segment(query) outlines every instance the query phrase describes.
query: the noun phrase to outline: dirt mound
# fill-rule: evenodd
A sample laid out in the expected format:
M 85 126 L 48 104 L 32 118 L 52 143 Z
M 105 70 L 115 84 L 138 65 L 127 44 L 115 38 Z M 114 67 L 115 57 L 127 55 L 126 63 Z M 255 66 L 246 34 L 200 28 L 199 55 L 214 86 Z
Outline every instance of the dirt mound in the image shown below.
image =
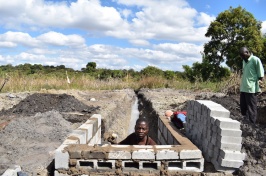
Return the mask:
M 90 113 L 98 108 L 93 107 L 93 106 L 89 107 L 78 100 L 73 96 L 65 94 L 48 94 L 36 93 L 31 95 L 30 95 L 12 108 L 8 110 L 4 111 L 1 111 L 0 113 L 12 114 L 29 115 L 33 115 L 37 113 L 37 112 L 41 112 L 41 113 L 49 111 L 54 110 L 61 112 L 77 112 Z
M 50 94 L 36 93 L 28 96 L 10 109 L 0 111 L 0 120 L 5 122 L 0 124 L 0 175 L 8 168 L 15 164 L 20 165 L 25 172 L 34 175 L 42 171 L 46 171 L 46 168 L 53 165 L 52 163 L 54 156 L 54 150 L 59 147 L 69 133 L 82 123 L 86 121 L 91 115 L 97 111 L 100 107 L 88 106 L 79 101 L 73 96 L 65 94 Z

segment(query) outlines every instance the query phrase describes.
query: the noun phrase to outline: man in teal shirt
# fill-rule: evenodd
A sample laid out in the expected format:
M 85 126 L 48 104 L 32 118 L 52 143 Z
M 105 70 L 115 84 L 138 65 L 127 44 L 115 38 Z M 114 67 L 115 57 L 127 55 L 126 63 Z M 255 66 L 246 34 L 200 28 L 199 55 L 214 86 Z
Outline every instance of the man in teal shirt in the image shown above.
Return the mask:
M 255 124 L 256 123 L 257 115 L 257 93 L 261 91 L 259 85 L 263 81 L 264 73 L 264 69 L 260 59 L 257 57 L 251 54 L 247 47 L 241 47 L 239 53 L 240 53 L 240 57 L 243 59 L 243 63 L 242 76 L 240 88 L 240 104 L 241 114 L 251 121 L 251 122 Z

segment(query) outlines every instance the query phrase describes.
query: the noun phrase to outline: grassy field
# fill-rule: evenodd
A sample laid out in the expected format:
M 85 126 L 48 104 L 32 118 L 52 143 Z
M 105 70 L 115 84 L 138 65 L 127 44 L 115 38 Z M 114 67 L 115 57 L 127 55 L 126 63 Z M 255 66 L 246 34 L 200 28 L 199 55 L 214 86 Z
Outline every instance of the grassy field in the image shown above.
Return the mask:
M 178 80 L 168 80 L 158 77 L 149 77 L 143 78 L 137 81 L 131 78 L 116 79 L 100 80 L 92 78 L 87 75 L 71 75 L 68 79 L 68 77 L 36 75 L 34 76 L 15 75 L 11 76 L 1 77 L 0 80 L 1 92 L 13 92 L 36 91 L 47 89 L 45 90 L 53 89 L 57 90 L 61 89 L 65 90 L 67 89 L 90 90 L 107 90 L 124 89 L 129 88 L 137 90 L 141 88 L 165 88 L 182 89 L 186 89 L 198 91 L 210 91 L 219 92 L 238 91 L 239 87 L 239 81 L 240 79 L 238 75 L 233 75 L 228 79 L 217 83 L 196 81 L 195 83 L 190 83 L 189 81 L 180 79 Z

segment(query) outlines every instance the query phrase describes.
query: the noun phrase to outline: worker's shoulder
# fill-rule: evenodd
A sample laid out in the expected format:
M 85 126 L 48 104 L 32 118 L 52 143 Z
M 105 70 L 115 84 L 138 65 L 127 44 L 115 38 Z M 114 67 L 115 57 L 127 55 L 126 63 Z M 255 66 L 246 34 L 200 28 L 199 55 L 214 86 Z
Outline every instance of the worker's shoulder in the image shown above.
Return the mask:
M 254 55 L 253 56 L 252 54 L 251 59 L 255 61 L 260 61 L 260 58 Z

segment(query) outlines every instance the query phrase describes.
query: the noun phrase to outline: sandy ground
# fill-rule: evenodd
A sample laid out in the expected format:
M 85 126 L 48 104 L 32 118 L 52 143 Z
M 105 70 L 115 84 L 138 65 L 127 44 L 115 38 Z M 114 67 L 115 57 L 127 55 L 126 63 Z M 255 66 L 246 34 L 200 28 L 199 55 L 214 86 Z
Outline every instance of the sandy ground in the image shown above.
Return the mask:
M 104 127 L 102 132 L 117 132 L 119 141 L 123 139 L 128 135 L 128 128 L 135 125 L 130 123 L 131 107 L 135 101 L 136 95 L 134 91 L 129 89 L 124 90 L 108 91 L 82 91 L 74 90 L 62 91 L 55 90 L 36 92 L 27 92 L 12 94 L 5 93 L 0 95 L 0 135 L 0 174 L 13 165 L 20 165 L 24 171 L 30 175 L 35 175 L 44 173 L 52 167 L 53 163 L 54 151 L 62 142 L 71 131 L 75 129 L 88 119 L 93 114 L 97 113 L 102 114 Z M 252 126 L 248 121 L 243 119 L 239 112 L 239 108 L 238 95 L 233 95 L 227 96 L 223 94 L 216 94 L 208 92 L 193 92 L 181 90 L 163 89 L 150 90 L 144 89 L 139 92 L 138 96 L 144 96 L 146 100 L 150 101 L 153 111 L 140 112 L 140 116 L 147 116 L 156 114 L 163 115 L 166 110 L 170 109 L 174 111 L 179 110 L 185 110 L 187 100 L 198 99 L 210 99 L 222 105 L 231 111 L 231 118 L 235 119 L 240 121 L 243 132 L 243 152 L 247 153 L 247 159 L 244 165 L 235 173 L 238 175 L 266 175 L 266 132 L 265 125 L 261 124 L 257 127 Z M 259 107 L 260 119 L 263 119 L 263 112 L 265 112 L 264 94 L 261 94 Z M 140 107 L 148 109 L 147 104 L 141 104 Z

